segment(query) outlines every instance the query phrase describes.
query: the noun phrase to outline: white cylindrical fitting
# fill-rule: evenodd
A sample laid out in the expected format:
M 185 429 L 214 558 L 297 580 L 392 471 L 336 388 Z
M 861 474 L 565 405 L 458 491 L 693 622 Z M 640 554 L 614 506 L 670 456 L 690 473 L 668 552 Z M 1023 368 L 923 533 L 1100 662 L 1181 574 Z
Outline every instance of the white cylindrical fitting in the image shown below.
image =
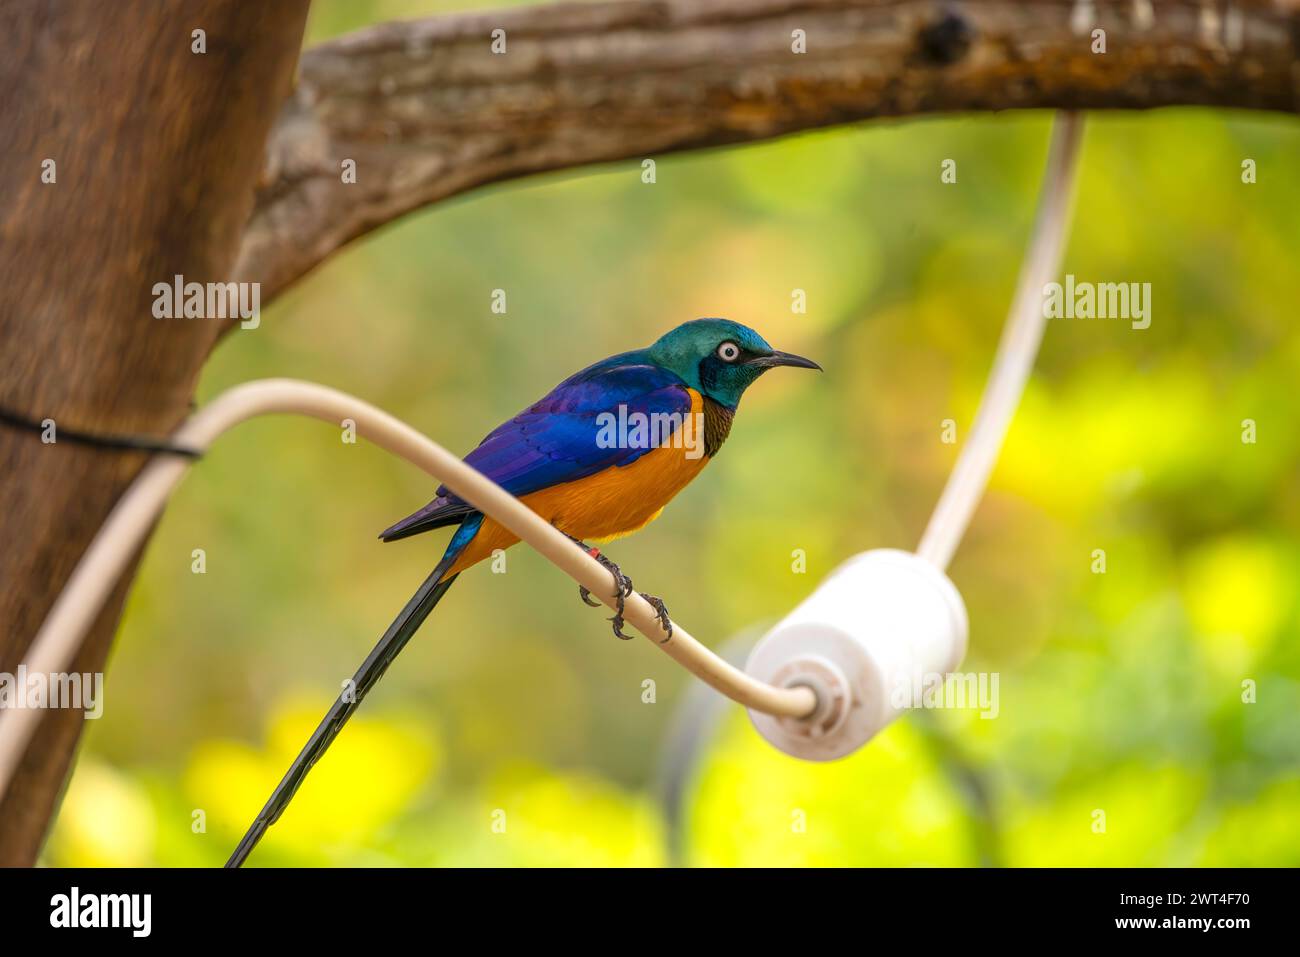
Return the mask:
M 805 600 L 763 638 L 751 654 L 745 670 L 755 678 L 783 687 L 807 685 L 817 694 L 818 709 L 808 718 L 779 718 L 750 710 L 754 726 L 770 743 L 788 754 L 810 760 L 833 760 L 856 750 L 917 700 L 917 695 L 958 667 L 966 652 L 968 621 L 962 597 L 943 571 L 913 553 L 888 548 L 861 553 L 841 565 Z

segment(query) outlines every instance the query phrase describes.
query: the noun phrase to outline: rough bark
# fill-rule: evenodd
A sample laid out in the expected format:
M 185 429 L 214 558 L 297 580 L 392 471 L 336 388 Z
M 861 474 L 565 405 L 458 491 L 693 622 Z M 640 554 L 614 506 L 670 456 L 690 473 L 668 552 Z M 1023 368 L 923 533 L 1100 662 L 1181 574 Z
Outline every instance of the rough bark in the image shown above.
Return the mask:
M 1202 105 L 1297 111 L 1300 82 L 1295 68 L 1300 7 L 1294 0 L 1247 0 L 1231 4 L 1198 0 L 1129 0 L 1095 3 L 1058 0 L 632 0 L 625 2 L 532 7 L 381 25 L 325 44 L 304 54 L 300 83 L 277 123 L 255 215 L 245 237 L 238 272 L 261 281 L 268 299 L 355 237 L 421 206 L 495 180 L 593 163 L 766 138 L 810 128 L 883 116 L 1032 107 L 1123 108 Z M 493 55 L 490 44 L 494 29 L 505 30 L 506 53 Z M 357 163 L 356 184 L 340 181 L 344 158 Z M 1106 53 L 1092 53 L 1094 27 L 1106 30 Z M 794 30 L 805 31 L 806 53 L 792 53 Z
M 228 278 L 252 204 L 268 132 L 289 89 L 302 37 L 307 0 L 252 4 L 221 0 L 161 4 L 154 0 L 29 0 L 0 5 L 0 177 L 6 200 L 0 207 L 0 404 L 77 429 L 166 434 L 186 415 L 199 369 L 221 330 L 209 320 L 159 320 L 152 317 L 152 285 L 178 274 L 203 283 Z M 97 450 L 63 442 L 43 444 L 38 435 L 0 426 L 0 584 L 0 671 L 14 672 L 57 594 L 112 505 L 143 463 L 140 454 Z M 50 710 L 0 808 L 0 865 L 31 864 L 35 858 L 84 721 L 79 712 Z M 124 582 L 99 619 L 74 666 L 79 671 L 101 671 L 126 587 Z M 207 53 L 191 53 L 193 29 L 206 30 Z M 42 161 L 54 159 L 55 183 L 42 183 Z

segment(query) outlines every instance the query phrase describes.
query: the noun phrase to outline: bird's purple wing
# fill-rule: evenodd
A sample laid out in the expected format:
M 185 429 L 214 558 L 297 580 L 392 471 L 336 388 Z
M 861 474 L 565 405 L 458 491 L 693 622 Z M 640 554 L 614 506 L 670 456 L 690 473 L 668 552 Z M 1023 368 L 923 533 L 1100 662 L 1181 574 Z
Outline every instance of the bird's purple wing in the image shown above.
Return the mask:
M 639 441 L 631 448 L 619 423 L 635 422 L 637 412 L 652 421 L 654 416 L 690 414 L 691 397 L 680 378 L 632 353 L 606 360 L 567 379 L 538 402 L 492 431 L 464 460 L 517 497 L 633 463 L 652 446 Z M 441 485 L 433 502 L 380 534 L 383 540 L 390 541 L 458 522 L 476 510 Z

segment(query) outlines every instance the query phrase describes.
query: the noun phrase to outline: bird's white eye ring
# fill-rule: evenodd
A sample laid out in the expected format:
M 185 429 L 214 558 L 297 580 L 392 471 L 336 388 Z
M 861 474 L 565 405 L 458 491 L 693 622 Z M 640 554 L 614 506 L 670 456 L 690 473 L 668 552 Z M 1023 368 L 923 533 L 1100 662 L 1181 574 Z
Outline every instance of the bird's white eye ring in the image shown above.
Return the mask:
M 717 355 L 724 361 L 729 362 L 733 362 L 740 356 L 740 350 L 736 343 L 729 341 L 721 343 L 717 350 Z

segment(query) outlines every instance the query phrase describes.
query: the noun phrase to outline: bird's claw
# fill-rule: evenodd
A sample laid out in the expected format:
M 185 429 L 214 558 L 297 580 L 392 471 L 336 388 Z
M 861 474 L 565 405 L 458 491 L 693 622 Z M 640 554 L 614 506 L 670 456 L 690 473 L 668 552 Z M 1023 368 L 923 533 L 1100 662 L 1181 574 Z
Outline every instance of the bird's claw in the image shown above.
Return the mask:
M 617 598 L 624 599 L 634 591 L 632 580 L 621 572 L 620 566 L 602 554 L 598 553 L 593 557 L 614 576 L 618 590 Z M 622 605 L 620 600 L 620 610 Z
M 655 596 L 642 593 L 642 597 L 656 610 L 656 619 L 667 636 L 658 643 L 664 644 L 671 640 L 673 633 L 673 626 L 665 604 L 662 599 Z
M 597 561 L 604 567 L 612 573 L 616 583 L 615 601 L 616 599 L 615 615 L 608 620 L 612 623 L 613 634 L 623 640 L 630 640 L 633 636 L 625 634 L 622 629 L 625 620 L 623 615 L 626 597 L 630 596 L 633 591 L 633 584 L 630 578 L 622 573 L 619 565 L 597 551 L 592 550 Z
M 621 596 L 619 602 L 619 607 L 614 616 L 608 619 L 612 624 L 612 629 L 615 636 L 622 640 L 630 640 L 635 636 L 626 634 L 622 630 L 622 626 L 626 622 L 622 613 L 623 605 L 623 600 Z
M 619 565 L 606 557 L 597 550 L 593 548 L 586 551 L 612 574 L 615 580 L 617 589 L 615 597 L 621 601 L 631 594 L 633 590 L 633 584 L 630 578 L 622 573 Z M 597 607 L 602 603 L 592 599 L 590 591 L 581 585 L 579 589 L 581 599 L 591 607 Z

